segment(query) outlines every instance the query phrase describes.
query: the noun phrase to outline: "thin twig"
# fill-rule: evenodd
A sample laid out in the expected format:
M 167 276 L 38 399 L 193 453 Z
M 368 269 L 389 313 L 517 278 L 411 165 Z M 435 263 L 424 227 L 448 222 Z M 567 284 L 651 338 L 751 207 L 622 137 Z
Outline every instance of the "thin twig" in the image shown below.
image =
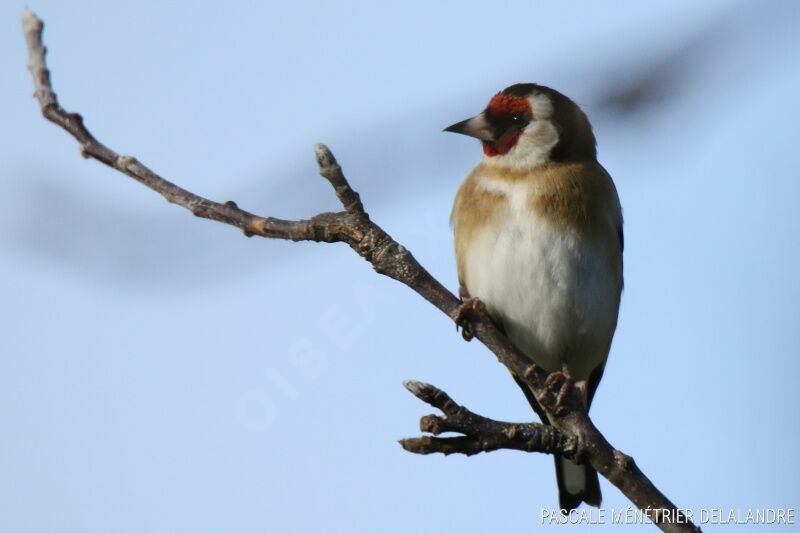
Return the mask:
M 445 416 L 427 415 L 420 419 L 420 431 L 435 435 L 403 439 L 399 441 L 402 447 L 407 451 L 419 454 L 429 454 L 433 453 L 474 455 L 478 453 L 506 449 L 555 454 L 574 460 L 579 446 L 576 438 L 554 427 L 536 423 L 513 423 L 496 421 L 474 413 L 465 407 L 458 404 L 444 392 L 432 385 L 415 381 L 406 381 L 404 386 L 419 399 L 441 410 Z M 436 436 L 448 432 L 460 433 L 464 436 L 440 438 Z
M 218 203 L 197 195 L 166 180 L 131 156 L 120 155 L 97 140 L 85 126 L 80 115 L 65 111 L 58 102 L 45 61 L 46 50 L 42 41 L 43 22 L 30 11 L 24 11 L 22 21 L 36 95 L 45 118 L 63 128 L 78 141 L 83 156 L 97 160 L 127 175 L 160 194 L 170 202 L 185 208 L 197 216 L 235 226 L 248 235 L 297 241 L 344 242 L 373 265 L 376 271 L 405 284 L 454 320 L 459 317 L 460 301 L 417 262 L 410 252 L 369 219 L 357 194 L 348 183 L 331 152 L 323 145 L 316 145 L 316 155 L 321 174 L 331 183 L 344 209 L 340 212 L 319 214 L 306 220 L 287 220 L 258 216 L 241 209 L 233 202 Z M 464 453 L 469 446 L 481 446 L 483 451 L 511 446 L 523 441 L 496 433 L 509 432 L 540 439 L 533 449 L 513 447 L 527 451 L 544 451 L 572 457 L 581 456 L 640 508 L 676 510 L 675 505 L 640 471 L 631 458 L 614 449 L 592 423 L 583 407 L 574 395 L 569 396 L 562 409 L 556 410 L 555 393 L 544 385 L 547 374 L 511 343 L 485 313 L 471 313 L 466 318 L 470 333 L 488 347 L 502 363 L 529 385 L 556 427 L 545 430 L 537 425 L 503 423 L 480 417 L 458 406 L 458 413 L 446 413 L 446 418 L 428 417 L 424 431 L 455 428 L 467 435 L 458 441 L 425 437 L 421 441 L 407 440 L 403 442 L 417 451 Z M 657 523 L 663 531 L 697 531 L 692 523 Z M 458 405 L 450 400 L 440 405 L 449 408 Z

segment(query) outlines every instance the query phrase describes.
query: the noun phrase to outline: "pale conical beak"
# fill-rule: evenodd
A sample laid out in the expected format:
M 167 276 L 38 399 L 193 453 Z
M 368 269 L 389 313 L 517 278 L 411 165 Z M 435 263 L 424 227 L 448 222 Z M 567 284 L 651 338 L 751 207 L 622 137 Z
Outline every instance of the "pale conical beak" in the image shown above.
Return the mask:
M 494 142 L 495 138 L 491 128 L 483 113 L 474 117 L 461 121 L 446 128 L 442 131 L 458 133 L 474 137 L 487 142 Z

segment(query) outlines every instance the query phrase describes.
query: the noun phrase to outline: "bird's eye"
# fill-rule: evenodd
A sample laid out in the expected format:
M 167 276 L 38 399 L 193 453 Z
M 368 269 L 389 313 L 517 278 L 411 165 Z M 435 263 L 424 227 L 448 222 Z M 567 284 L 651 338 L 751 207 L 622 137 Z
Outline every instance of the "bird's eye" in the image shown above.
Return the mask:
M 525 118 L 523 114 L 515 114 L 511 117 L 513 125 L 514 124 L 521 124 L 525 122 Z

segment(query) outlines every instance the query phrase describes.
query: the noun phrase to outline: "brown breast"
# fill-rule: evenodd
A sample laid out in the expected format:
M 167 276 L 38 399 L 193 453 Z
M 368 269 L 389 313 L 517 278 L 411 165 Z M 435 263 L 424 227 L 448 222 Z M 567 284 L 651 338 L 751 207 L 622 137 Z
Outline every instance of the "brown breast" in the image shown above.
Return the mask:
M 496 223 L 504 210 L 510 207 L 502 193 L 489 191 L 479 185 L 482 177 L 514 183 L 526 182 L 530 187 L 529 205 L 533 213 L 571 229 L 609 241 L 607 245 L 619 247 L 618 230 L 622 222 L 621 211 L 615 187 L 608 173 L 596 161 L 589 162 L 551 163 L 529 171 L 518 171 L 479 164 L 466 179 L 458 191 L 451 216 L 451 222 L 455 230 L 455 244 L 457 257 L 476 232 L 487 224 Z M 463 265 L 459 259 L 459 278 L 464 280 Z M 618 254 L 610 254 L 619 258 L 621 266 L 621 248 Z

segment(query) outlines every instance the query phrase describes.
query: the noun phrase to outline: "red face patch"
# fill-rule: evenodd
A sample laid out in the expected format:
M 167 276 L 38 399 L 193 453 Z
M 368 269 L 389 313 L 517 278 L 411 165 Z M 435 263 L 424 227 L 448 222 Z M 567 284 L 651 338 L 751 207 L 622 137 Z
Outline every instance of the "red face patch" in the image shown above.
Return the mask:
M 504 155 L 514 147 L 522 133 L 522 130 L 516 130 L 505 134 L 494 143 L 484 141 L 482 142 L 484 154 L 491 157 L 499 155 Z
M 511 115 L 519 113 L 532 114 L 532 110 L 528 99 L 524 97 L 505 94 L 501 92 L 496 94 L 490 101 L 486 109 L 495 115 Z
M 529 100 L 525 97 L 521 96 L 515 96 L 499 92 L 490 101 L 486 110 L 487 114 L 494 117 L 510 117 L 521 114 L 531 116 L 532 110 Z M 503 134 L 494 142 L 483 142 L 483 150 L 486 155 L 491 157 L 505 154 L 515 146 L 522 133 L 521 129 L 511 128 Z

